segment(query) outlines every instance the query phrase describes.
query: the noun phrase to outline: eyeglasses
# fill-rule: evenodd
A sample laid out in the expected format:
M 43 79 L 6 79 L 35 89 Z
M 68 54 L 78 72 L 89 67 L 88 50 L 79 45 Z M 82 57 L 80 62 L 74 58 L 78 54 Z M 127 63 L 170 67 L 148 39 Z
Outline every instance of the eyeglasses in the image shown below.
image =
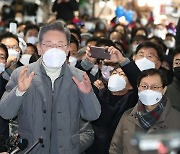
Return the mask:
M 152 61 L 156 59 L 160 60 L 159 59 L 159 58 L 153 54 L 149 54 L 145 55 L 142 53 L 138 53 L 136 54 L 137 58 L 139 58 L 140 59 L 146 57 L 148 59 Z
M 144 84 L 140 84 L 139 87 L 140 88 L 143 90 L 148 90 L 149 89 L 154 91 L 158 91 L 159 89 L 163 87 L 164 86 L 159 86 L 155 85 L 149 86 Z
M 47 48 L 54 48 L 65 49 L 63 48 L 67 47 L 68 44 L 62 45 L 64 44 L 57 44 L 47 43 L 43 43 L 41 44 Z

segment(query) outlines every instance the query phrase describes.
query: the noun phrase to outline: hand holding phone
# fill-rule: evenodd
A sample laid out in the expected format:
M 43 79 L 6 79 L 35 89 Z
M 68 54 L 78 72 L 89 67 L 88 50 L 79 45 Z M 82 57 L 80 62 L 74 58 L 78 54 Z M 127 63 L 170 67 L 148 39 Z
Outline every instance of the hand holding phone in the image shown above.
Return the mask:
M 91 45 L 90 50 L 91 57 L 95 58 L 104 59 L 110 60 L 110 53 L 107 51 L 109 50 L 103 47 L 100 47 L 92 46 Z

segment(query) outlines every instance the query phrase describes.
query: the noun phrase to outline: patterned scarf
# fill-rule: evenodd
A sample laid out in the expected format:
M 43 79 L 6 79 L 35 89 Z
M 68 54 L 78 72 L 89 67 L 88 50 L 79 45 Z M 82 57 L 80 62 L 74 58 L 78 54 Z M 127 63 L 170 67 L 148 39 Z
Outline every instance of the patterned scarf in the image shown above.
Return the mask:
M 136 114 L 136 115 L 138 118 L 140 124 L 144 129 L 145 130 L 147 131 L 151 126 L 153 126 L 160 117 L 166 104 L 167 99 L 164 97 L 163 97 L 160 102 L 158 106 L 156 108 L 149 112 L 146 111 L 145 106 L 141 103 L 138 104 L 138 108 Z

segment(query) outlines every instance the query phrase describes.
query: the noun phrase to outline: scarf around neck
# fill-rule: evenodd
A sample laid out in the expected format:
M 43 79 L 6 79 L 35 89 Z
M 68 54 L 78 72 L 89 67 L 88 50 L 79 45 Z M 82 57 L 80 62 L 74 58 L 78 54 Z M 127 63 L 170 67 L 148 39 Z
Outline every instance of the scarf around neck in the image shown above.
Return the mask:
M 138 108 L 136 114 L 136 115 L 138 118 L 140 124 L 146 131 L 158 121 L 165 107 L 167 100 L 165 97 L 163 97 L 156 108 L 155 107 L 152 111 L 148 112 L 145 107 L 146 106 L 141 103 L 138 103 Z

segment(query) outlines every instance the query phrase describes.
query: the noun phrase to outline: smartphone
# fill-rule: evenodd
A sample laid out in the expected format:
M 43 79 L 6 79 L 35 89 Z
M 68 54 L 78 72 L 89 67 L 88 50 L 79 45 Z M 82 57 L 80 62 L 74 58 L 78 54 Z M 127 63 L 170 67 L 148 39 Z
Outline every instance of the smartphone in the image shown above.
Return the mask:
M 17 34 L 17 24 L 12 22 L 11 22 L 9 26 L 9 32 L 14 33 L 12 34 Z
M 107 49 L 103 48 L 105 47 L 100 47 L 92 46 L 90 48 L 91 57 L 101 59 L 106 59 L 110 60 L 110 54 Z

